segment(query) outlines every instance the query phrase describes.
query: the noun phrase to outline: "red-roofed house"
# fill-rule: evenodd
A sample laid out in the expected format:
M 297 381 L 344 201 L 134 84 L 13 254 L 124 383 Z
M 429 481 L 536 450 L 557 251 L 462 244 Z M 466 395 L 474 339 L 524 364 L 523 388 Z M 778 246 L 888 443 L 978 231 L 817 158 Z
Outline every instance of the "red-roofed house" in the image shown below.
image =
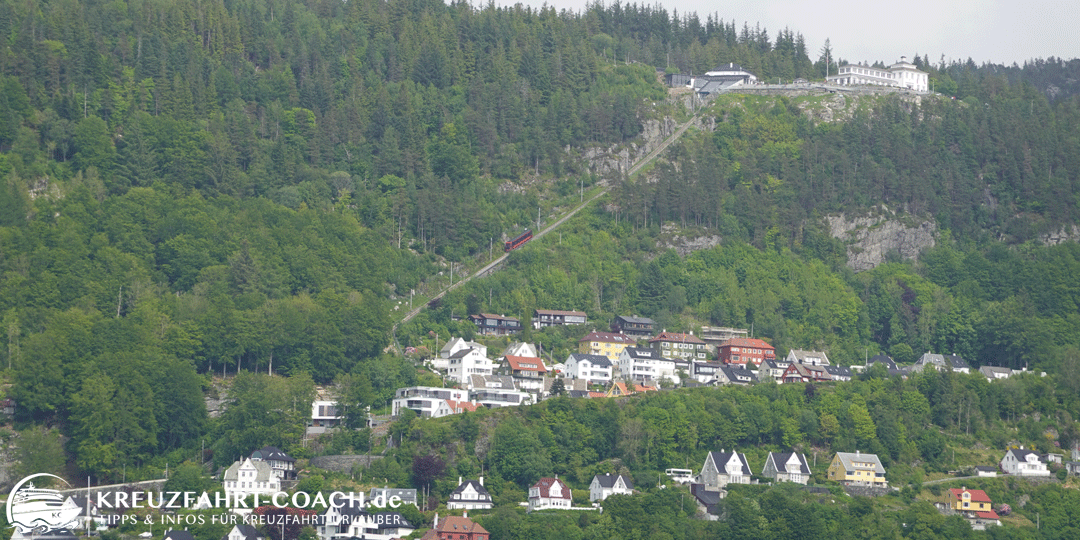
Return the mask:
M 657 391 L 656 387 L 639 384 L 635 384 L 632 392 L 624 382 L 615 382 L 607 392 L 604 397 L 619 397 L 632 395 L 636 393 L 642 393 L 652 391 Z
M 622 352 L 626 347 L 636 345 L 635 339 L 629 336 L 619 333 L 593 331 L 584 337 L 579 342 L 579 353 L 593 354 L 605 356 L 610 360 L 617 361 Z
M 658 351 L 663 357 L 668 358 L 682 359 L 688 361 L 708 361 L 710 347 L 702 340 L 692 334 L 687 334 L 664 331 L 654 338 L 649 340 L 649 346 Z
M 971 521 L 973 528 L 985 528 L 985 525 L 1000 525 L 999 516 L 992 508 L 992 502 L 988 495 L 982 490 L 970 490 L 964 487 L 959 489 L 950 489 L 950 508 L 961 514 Z
M 503 374 L 512 376 L 518 389 L 525 391 L 537 391 L 542 389 L 544 376 L 548 371 L 541 358 L 506 355 L 505 360 L 499 371 Z
M 572 505 L 572 497 L 570 488 L 562 481 L 557 478 L 549 478 L 545 477 L 529 488 L 528 511 L 547 509 L 569 509 Z
M 484 528 L 467 517 L 453 516 L 448 516 L 440 520 L 436 514 L 435 522 L 432 528 L 423 535 L 422 540 L 489 540 L 489 533 Z
M 749 362 L 757 366 L 764 360 L 775 361 L 775 348 L 761 339 L 749 338 L 735 338 L 724 342 L 718 347 L 718 358 L 722 363 L 746 367 Z

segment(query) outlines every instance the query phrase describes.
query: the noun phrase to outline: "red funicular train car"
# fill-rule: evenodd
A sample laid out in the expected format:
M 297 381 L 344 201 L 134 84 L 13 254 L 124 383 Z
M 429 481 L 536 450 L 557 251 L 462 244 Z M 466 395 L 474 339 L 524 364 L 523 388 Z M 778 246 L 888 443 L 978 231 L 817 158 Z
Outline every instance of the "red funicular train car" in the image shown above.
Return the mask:
M 509 252 L 521 246 L 532 238 L 533 234 L 531 230 L 527 230 L 516 237 L 509 241 L 505 242 L 504 252 Z

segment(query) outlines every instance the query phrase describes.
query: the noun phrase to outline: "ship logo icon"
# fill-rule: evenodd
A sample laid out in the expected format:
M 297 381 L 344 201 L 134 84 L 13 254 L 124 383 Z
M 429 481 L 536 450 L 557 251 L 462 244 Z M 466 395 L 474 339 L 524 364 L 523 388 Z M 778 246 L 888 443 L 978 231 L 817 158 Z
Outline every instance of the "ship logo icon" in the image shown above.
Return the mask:
M 80 507 L 69 498 L 56 490 L 35 487 L 32 480 L 41 477 L 52 477 L 64 482 L 62 478 L 51 474 L 41 473 L 23 478 L 12 490 L 8 497 L 6 505 L 6 515 L 8 522 L 22 534 L 43 534 L 51 530 L 67 528 L 75 525 L 80 513 Z

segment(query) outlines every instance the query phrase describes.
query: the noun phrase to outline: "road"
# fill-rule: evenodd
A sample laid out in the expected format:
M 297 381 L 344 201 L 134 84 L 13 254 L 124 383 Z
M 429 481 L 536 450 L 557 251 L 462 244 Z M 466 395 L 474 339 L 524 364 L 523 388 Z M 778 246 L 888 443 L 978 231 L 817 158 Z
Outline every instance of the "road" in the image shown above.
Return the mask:
M 632 166 L 627 174 L 632 176 L 657 157 L 686 131 L 697 119 L 696 115 L 683 124 L 657 147 Z M 543 229 L 534 234 L 533 241 L 545 236 L 568 220 L 585 207 L 607 193 L 609 189 L 605 187 L 587 200 L 582 202 L 555 221 Z M 440 299 L 453 290 L 470 281 L 474 278 L 484 276 L 491 272 L 508 257 L 510 253 L 505 253 L 492 261 L 472 274 L 449 286 L 434 296 L 431 301 Z M 407 312 L 400 322 L 393 326 L 393 331 L 396 339 L 396 328 L 401 324 L 408 322 L 423 310 L 428 304 L 423 304 Z

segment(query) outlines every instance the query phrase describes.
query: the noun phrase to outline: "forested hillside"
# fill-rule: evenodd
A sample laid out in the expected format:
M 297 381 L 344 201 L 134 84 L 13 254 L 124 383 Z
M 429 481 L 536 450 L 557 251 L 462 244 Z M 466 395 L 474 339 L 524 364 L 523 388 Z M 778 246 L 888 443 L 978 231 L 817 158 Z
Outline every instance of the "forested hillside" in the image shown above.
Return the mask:
M 580 13 L 435 1 L 81 1 L 0 2 L 0 311 L 7 395 L 17 402 L 22 465 L 27 471 L 66 470 L 98 481 L 158 477 L 166 466 L 197 456 L 225 463 L 255 446 L 275 444 L 302 457 L 311 451 L 298 440 L 315 383 L 349 390 L 351 411 L 385 408 L 393 389 L 425 380 L 411 359 L 384 352 L 396 339 L 401 345 L 432 346 L 452 335 L 473 337 L 462 316 L 482 310 L 529 318 L 533 309 L 584 309 L 598 328 L 616 314 L 646 314 L 672 330 L 694 330 L 704 323 L 752 328 L 780 349 L 820 347 L 844 365 L 883 350 L 904 362 L 925 350 L 965 355 L 973 363 L 1046 368 L 1056 378 L 1073 368 L 1080 346 L 1080 250 L 1074 242 L 1048 248 L 1038 241 L 1077 222 L 1080 106 L 1067 90 L 1046 97 L 1046 87 L 1068 70 L 1050 61 L 1036 70 L 917 61 L 944 95 L 917 102 L 872 96 L 852 105 L 852 116 L 823 121 L 820 99 L 723 97 L 699 114 L 701 130 L 689 132 L 662 162 L 635 178 L 593 175 L 585 151 L 630 145 L 653 118 L 689 118 L 680 101 L 668 99 L 663 72 L 702 72 L 729 61 L 745 66 L 763 79 L 821 79 L 827 66 L 800 34 L 748 26 L 727 17 L 669 13 L 661 7 L 594 4 Z M 633 465 L 635 473 L 699 458 L 708 444 L 827 445 L 833 442 L 799 410 L 793 396 L 746 395 L 749 408 L 781 397 L 798 413 L 798 431 L 783 423 L 717 428 L 708 439 L 621 448 L 610 441 L 571 454 L 545 455 L 565 474 L 585 474 L 617 456 Z M 844 267 L 845 245 L 831 237 L 821 217 L 886 204 L 912 219 L 932 218 L 945 231 L 918 263 L 899 259 L 857 275 Z M 599 184 L 612 191 L 560 231 L 514 252 L 500 273 L 474 281 L 392 335 L 397 310 L 414 292 L 446 286 L 448 264 L 470 271 L 500 243 Z M 1039 385 L 998 395 L 977 383 L 948 382 L 971 403 L 1009 403 L 962 419 L 982 442 L 1001 421 L 1057 415 L 1064 434 L 1076 404 Z M 931 435 L 881 437 L 884 448 L 910 467 L 922 458 L 941 469 L 941 455 L 926 456 L 921 442 Z M 525 332 L 559 362 L 587 329 Z M 674 235 L 718 237 L 718 245 L 684 256 L 662 248 Z M 406 420 L 396 434 L 405 435 L 407 450 L 448 452 L 446 441 L 427 442 Z M 511 472 L 509 458 L 475 456 L 521 490 L 529 472 Z M 937 416 L 904 427 L 960 430 L 946 399 Z M 220 376 L 232 380 L 221 418 L 209 418 L 202 397 L 218 397 Z M 366 451 L 375 443 L 361 430 L 334 448 Z M 547 437 L 531 417 L 520 437 Z M 1038 439 L 1042 423 L 1008 425 Z M 828 405 L 843 423 L 853 404 Z

